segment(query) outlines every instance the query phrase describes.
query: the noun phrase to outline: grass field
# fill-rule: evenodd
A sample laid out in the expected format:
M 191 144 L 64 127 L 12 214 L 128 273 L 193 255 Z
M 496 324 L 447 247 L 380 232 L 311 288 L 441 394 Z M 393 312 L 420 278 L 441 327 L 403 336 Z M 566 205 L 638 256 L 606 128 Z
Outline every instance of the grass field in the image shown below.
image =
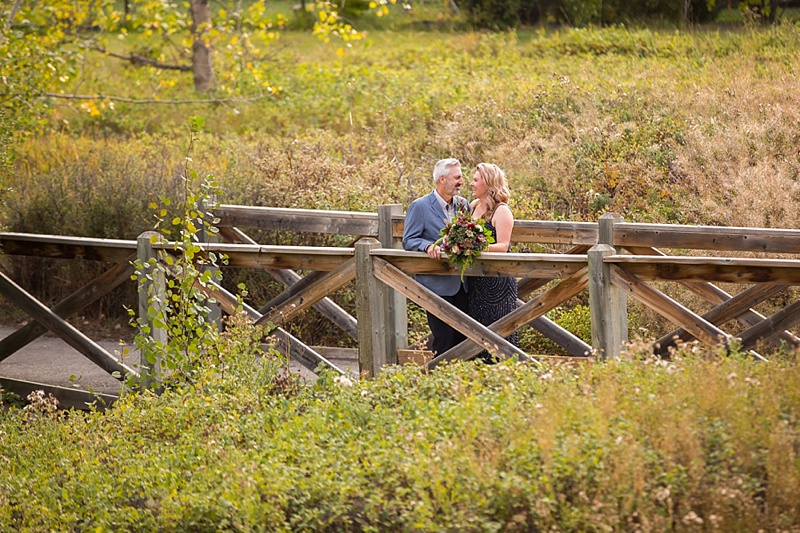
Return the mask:
M 58 101 L 46 128 L 17 144 L 17 173 L 3 221 L 13 231 L 132 239 L 154 223 L 148 205 L 160 195 L 173 197 L 180 192 L 180 166 L 185 155 L 187 116 L 203 115 L 208 127 L 191 157 L 199 174 L 213 174 L 222 185 L 221 202 L 240 204 L 363 211 L 388 203 L 407 204 L 430 189 L 430 169 L 436 159 L 455 155 L 469 168 L 481 161 L 497 162 L 509 175 L 514 213 L 519 219 L 593 220 L 611 210 L 632 221 L 790 228 L 800 226 L 800 155 L 800 99 L 796 90 L 800 28 L 786 22 L 778 26 L 707 27 L 690 30 L 635 28 L 542 28 L 506 33 L 374 29 L 339 56 L 340 43 L 326 44 L 306 32 L 286 31 L 266 49 L 263 76 L 274 89 L 273 95 L 254 101 L 230 101 L 223 104 L 132 104 L 101 99 L 94 103 Z M 94 74 L 81 82 L 80 92 L 179 100 L 197 98 L 186 75 L 128 69 L 108 58 L 93 56 Z M 64 298 L 71 286 L 45 287 L 54 270 L 23 265 L 14 273 L 48 299 Z M 268 280 L 235 273 L 250 287 L 253 301 L 268 301 L 280 287 Z M 254 237 L 267 244 L 309 244 L 308 237 L 255 233 Z M 323 344 L 330 332 L 317 319 L 295 332 Z M 98 308 L 107 317 L 119 313 L 119 293 Z M 585 317 L 579 301 L 572 317 L 561 317 L 577 331 Z M 657 329 L 646 314 L 633 328 Z
M 689 344 L 668 361 L 651 357 L 647 342 L 632 347 L 619 362 L 534 366 L 510 362 L 495 366 L 457 363 L 426 374 L 413 367 L 393 368 L 373 380 L 353 381 L 325 373 L 312 385 L 287 375 L 275 353 L 254 359 L 255 332 L 234 322 L 189 377 L 160 394 L 127 394 L 110 412 L 56 413 L 45 400 L 0 411 L 0 531 L 796 531 L 800 522 L 800 400 L 796 355 L 784 353 L 765 365 L 739 353 L 723 354 Z M 800 95 L 797 90 L 800 26 L 790 23 L 768 28 L 747 24 L 686 29 L 633 27 L 575 29 L 543 27 L 505 34 L 453 30 L 454 20 L 418 18 L 403 26 L 394 18 L 379 21 L 343 55 L 305 32 L 288 30 L 266 49 L 262 80 L 237 89 L 275 91 L 267 98 L 200 104 L 132 104 L 106 98 L 89 101 L 52 99 L 53 114 L 15 144 L 16 166 L 2 221 L 10 231 L 130 238 L 153 226 L 152 201 L 181 196 L 181 165 L 189 155 L 200 175 L 215 174 L 223 188 L 221 201 L 253 205 L 368 210 L 385 203 L 407 203 L 430 188 L 430 166 L 441 157 L 456 156 L 469 168 L 481 161 L 497 162 L 510 176 L 513 209 L 518 218 L 586 221 L 615 210 L 631 221 L 797 228 L 800 223 Z M 90 55 L 70 91 L 164 100 L 200 98 L 186 76 L 125 68 L 105 57 Z M 11 278 L 49 300 L 58 301 L 94 275 L 91 265 L 38 261 L 7 265 Z M 554 317 L 566 328 L 587 335 L 586 302 L 577 301 Z M 324 344 L 332 338 L 311 313 L 292 330 L 306 342 Z M 258 277 L 242 279 L 232 272 L 226 282 L 245 281 L 254 301 L 266 302 L 279 288 Z M 265 244 L 323 244 L 307 235 L 252 233 Z M 187 155 L 187 116 L 205 116 L 208 130 Z M 136 295 L 119 291 L 96 307 L 108 320 Z M 651 335 L 659 325 L 642 313 L 630 321 L 635 333 Z M 220 95 L 238 80 L 220 73 Z M 545 349 L 540 338 L 526 338 L 527 350 Z M 336 295 L 352 308 L 352 293 Z

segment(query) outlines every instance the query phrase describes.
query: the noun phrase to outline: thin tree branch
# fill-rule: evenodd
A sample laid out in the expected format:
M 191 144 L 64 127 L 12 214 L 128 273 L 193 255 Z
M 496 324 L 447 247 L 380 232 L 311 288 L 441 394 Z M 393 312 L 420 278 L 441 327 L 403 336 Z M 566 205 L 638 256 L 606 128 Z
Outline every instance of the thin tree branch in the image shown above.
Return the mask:
M 52 93 L 42 93 L 38 98 L 54 98 L 70 100 L 102 100 L 136 104 L 166 104 L 171 105 L 194 104 L 220 104 L 230 102 L 248 102 L 257 101 L 272 96 L 271 94 L 264 94 L 247 97 L 238 97 L 199 99 L 171 100 L 163 100 L 150 98 L 142 99 L 138 99 L 101 94 L 93 95 L 64 94 Z
M 150 58 L 136 54 L 125 55 L 112 52 L 95 44 L 92 49 L 105 55 L 127 61 L 136 66 L 149 66 L 166 70 L 192 71 L 192 65 L 181 65 L 162 63 Z
M 12 25 L 12 22 L 16 15 L 18 11 L 20 6 L 21 0 L 15 0 L 13 5 L 8 19 L 5 26 L 6 31 L 10 29 Z

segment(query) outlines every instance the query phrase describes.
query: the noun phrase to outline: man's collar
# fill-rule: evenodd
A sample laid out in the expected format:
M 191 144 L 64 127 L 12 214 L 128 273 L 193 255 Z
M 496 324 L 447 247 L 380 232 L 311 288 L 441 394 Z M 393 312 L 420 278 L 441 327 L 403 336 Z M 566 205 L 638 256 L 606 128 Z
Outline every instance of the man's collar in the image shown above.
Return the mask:
M 442 209 L 446 209 L 447 203 L 438 192 L 435 188 L 434 193 L 435 197 L 442 208 Z

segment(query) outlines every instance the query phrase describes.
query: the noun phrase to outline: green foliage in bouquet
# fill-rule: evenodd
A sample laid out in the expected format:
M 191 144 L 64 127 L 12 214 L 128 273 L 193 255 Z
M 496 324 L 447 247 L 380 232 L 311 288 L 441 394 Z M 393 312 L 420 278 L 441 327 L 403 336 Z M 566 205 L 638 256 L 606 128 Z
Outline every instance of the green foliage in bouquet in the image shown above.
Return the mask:
M 461 204 L 456 215 L 440 232 L 442 236 L 436 243 L 441 245 L 447 256 L 450 263 L 460 267 L 462 282 L 465 270 L 473 264 L 476 258 L 492 244 L 495 240 L 490 229 L 486 225 L 483 219 L 473 219 L 467 209 Z

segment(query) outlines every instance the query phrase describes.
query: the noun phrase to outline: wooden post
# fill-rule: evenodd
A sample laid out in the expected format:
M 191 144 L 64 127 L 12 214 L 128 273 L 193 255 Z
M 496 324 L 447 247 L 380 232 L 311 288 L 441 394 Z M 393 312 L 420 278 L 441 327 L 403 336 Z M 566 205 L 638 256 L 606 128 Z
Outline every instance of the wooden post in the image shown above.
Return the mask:
M 590 249 L 588 253 L 590 310 L 591 318 L 592 346 L 601 359 L 612 358 L 618 358 L 621 350 L 620 325 L 621 321 L 619 299 L 619 289 L 613 286 L 611 279 L 610 265 L 603 262 L 604 257 L 615 254 L 614 248 L 606 244 L 598 244 Z
M 388 338 L 390 352 L 395 354 L 400 350 L 408 348 L 408 327 L 407 300 L 403 295 L 391 288 L 387 288 L 388 292 L 387 325 L 389 329 Z M 395 240 L 392 235 L 392 215 L 403 215 L 402 205 L 398 204 L 378 206 L 378 238 L 382 248 L 402 248 L 401 242 Z
M 605 244 L 614 247 L 614 226 L 624 220 L 622 216 L 616 213 L 606 213 L 600 217 L 598 227 L 598 244 Z M 628 341 L 628 325 L 627 302 L 627 294 L 622 291 L 616 290 L 619 307 L 618 313 L 620 330 L 619 334 L 620 342 L 623 344 Z
M 162 310 L 165 304 L 166 290 L 165 276 L 163 270 L 157 267 L 158 258 L 152 244 L 162 238 L 158 232 L 148 231 L 141 234 L 137 240 L 137 257 L 143 267 L 144 276 L 138 286 L 138 307 L 140 323 L 149 327 L 151 336 L 155 342 L 165 347 L 167 340 L 167 331 L 155 326 L 150 309 L 153 308 L 156 314 Z M 159 353 L 148 354 L 144 349 L 140 355 L 140 373 L 142 377 L 142 388 L 151 388 L 154 379 L 161 371 Z M 155 358 L 155 363 L 151 364 L 148 360 L 151 356 Z
M 363 238 L 355 246 L 356 278 L 356 304 L 359 333 L 359 376 L 373 377 L 378 374 L 383 366 L 387 364 L 397 364 L 397 352 L 390 351 L 389 333 L 388 328 L 388 291 L 386 286 L 374 276 L 372 259 L 370 255 L 370 250 L 381 247 L 379 242 L 372 238 Z

